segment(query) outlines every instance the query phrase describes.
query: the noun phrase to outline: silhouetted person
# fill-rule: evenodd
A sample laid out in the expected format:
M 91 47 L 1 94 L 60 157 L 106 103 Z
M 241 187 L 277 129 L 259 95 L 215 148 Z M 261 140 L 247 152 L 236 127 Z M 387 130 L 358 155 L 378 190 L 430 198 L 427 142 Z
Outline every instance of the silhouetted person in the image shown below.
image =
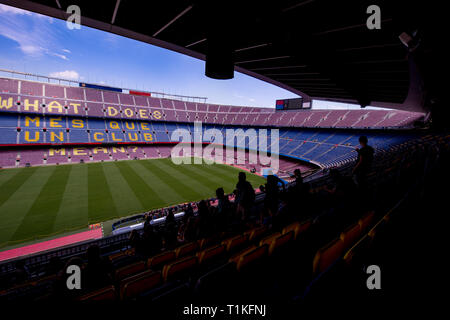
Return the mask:
M 291 190 L 294 194 L 294 198 L 295 197 L 299 199 L 303 202 L 303 206 L 308 206 L 309 204 L 309 194 L 310 188 L 309 184 L 304 182 L 301 173 L 300 169 L 296 168 L 294 171 L 295 184 Z M 304 208 L 307 209 L 306 207 Z
M 283 192 L 279 194 L 279 198 L 280 202 L 278 206 L 277 207 L 277 211 L 273 214 L 272 223 L 272 229 L 275 231 L 281 231 L 283 227 L 287 225 L 292 219 L 290 212 L 290 209 L 288 203 L 288 196 L 286 192 Z
M 197 219 L 191 214 L 187 219 L 183 219 L 183 223 L 180 226 L 178 230 L 178 241 L 181 242 L 190 242 L 195 240 L 196 238 L 196 223 Z
M 176 246 L 177 240 L 177 236 L 178 232 L 175 219 L 173 210 L 169 207 L 168 212 L 165 221 L 166 237 L 165 235 L 166 244 L 168 248 L 172 248 Z
M 361 147 L 356 149 L 358 153 L 357 163 L 353 169 L 353 174 L 355 175 L 358 186 L 360 189 L 365 191 L 367 188 L 367 175 L 371 168 L 373 160 L 374 150 L 372 147 L 368 145 L 368 140 L 366 136 L 360 136 L 359 140 Z
M 86 289 L 97 289 L 103 287 L 112 283 L 111 275 L 112 267 L 108 259 L 104 258 L 100 256 L 100 249 L 98 245 L 89 245 L 87 252 L 87 259 L 88 261 L 85 269 L 85 273 L 84 277 L 85 279 Z
M 210 217 L 210 213 L 209 209 L 205 200 L 201 200 L 198 204 L 198 236 L 199 238 L 203 238 L 209 236 L 211 230 L 210 221 L 211 221 Z
M 279 183 L 281 183 L 283 187 L 283 191 L 285 188 L 285 184 L 283 180 L 274 175 L 270 175 L 268 176 L 267 177 L 267 182 L 265 186 L 265 192 L 264 207 L 269 211 L 272 216 L 276 214 L 278 210 L 279 200 Z
M 216 195 L 218 202 L 216 209 L 215 221 L 217 226 L 218 231 L 219 230 L 223 230 L 231 221 L 231 213 L 232 207 L 227 195 L 226 196 L 223 188 L 218 188 L 216 191 Z
M 252 186 L 246 179 L 246 174 L 243 172 L 239 172 L 238 178 L 238 182 L 236 186 L 236 195 L 235 202 L 237 205 L 237 212 L 241 217 L 244 221 L 249 215 L 255 200 L 255 192 Z
M 303 177 L 302 177 L 300 169 L 299 170 L 298 168 L 294 170 L 294 176 L 296 185 L 297 184 L 303 184 Z
M 342 216 L 341 220 L 345 220 L 350 222 L 357 213 L 361 208 L 361 203 L 362 199 L 359 197 L 359 193 L 357 188 L 354 182 L 350 177 L 344 176 L 336 169 L 330 169 L 330 176 L 332 179 L 334 186 L 333 188 L 329 190 L 330 196 L 330 204 L 339 215 Z
M 163 242 L 161 234 L 149 223 L 144 229 L 144 232 L 142 240 L 143 244 L 143 250 L 145 257 L 149 257 L 160 252 L 162 247 L 162 242 Z
M 184 217 L 186 222 L 190 219 L 189 218 L 193 216 L 194 214 L 194 212 L 191 204 L 189 203 L 187 206 L 186 210 L 185 211 Z
M 141 237 L 139 233 L 136 229 L 133 229 L 130 234 L 129 241 L 129 243 L 130 247 L 135 249 L 135 253 L 137 256 L 141 256 L 144 255 L 143 249 L 143 245 Z

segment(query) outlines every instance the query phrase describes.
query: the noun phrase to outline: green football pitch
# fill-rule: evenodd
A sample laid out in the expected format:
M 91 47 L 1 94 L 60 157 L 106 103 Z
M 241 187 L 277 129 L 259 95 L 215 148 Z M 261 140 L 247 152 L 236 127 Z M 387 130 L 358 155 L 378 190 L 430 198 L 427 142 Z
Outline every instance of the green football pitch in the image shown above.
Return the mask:
M 149 160 L 134 160 L 98 163 L 35 167 L 0 170 L 0 248 L 20 243 L 57 235 L 87 228 L 89 224 L 106 221 L 153 209 L 180 203 L 214 197 L 216 188 L 223 187 L 227 193 L 232 192 L 236 184 L 239 169 L 221 164 L 186 164 L 176 165 L 169 159 L 153 159 Z M 265 178 L 247 173 L 247 178 L 255 188 L 265 182 Z

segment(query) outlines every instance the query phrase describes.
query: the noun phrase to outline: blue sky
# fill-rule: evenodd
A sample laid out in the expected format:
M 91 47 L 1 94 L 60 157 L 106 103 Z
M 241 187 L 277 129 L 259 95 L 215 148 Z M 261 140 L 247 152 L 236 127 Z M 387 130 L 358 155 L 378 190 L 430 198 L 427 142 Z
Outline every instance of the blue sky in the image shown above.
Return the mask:
M 204 76 L 204 61 L 200 60 L 141 42 L 83 26 L 79 29 L 70 30 L 64 21 L 48 17 L 0 4 L 0 68 L 70 79 L 119 87 L 184 95 L 207 97 L 210 103 L 274 108 L 276 99 L 298 97 L 293 93 L 237 72 L 233 80 L 215 80 Z M 350 106 L 345 104 L 315 102 L 314 108 L 347 108 Z

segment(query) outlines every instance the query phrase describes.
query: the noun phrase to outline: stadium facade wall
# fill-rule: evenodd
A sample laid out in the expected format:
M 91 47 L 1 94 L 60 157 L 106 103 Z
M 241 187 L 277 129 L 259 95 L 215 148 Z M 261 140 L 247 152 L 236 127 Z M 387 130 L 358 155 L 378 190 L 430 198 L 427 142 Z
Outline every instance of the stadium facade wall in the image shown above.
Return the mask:
M 0 78 L 0 142 L 2 157 L 10 160 L 15 156 L 4 148 L 16 146 L 47 146 L 133 144 L 175 143 L 171 138 L 173 130 L 181 128 L 194 132 L 193 121 L 203 121 L 203 130 L 217 129 L 225 136 L 226 128 L 254 128 L 256 136 L 261 129 L 280 128 L 279 139 L 275 141 L 268 141 L 268 147 L 278 141 L 280 155 L 318 164 L 324 166 L 341 163 L 355 156 L 354 146 L 358 145 L 359 125 L 376 128 L 407 126 L 424 115 L 392 110 L 308 110 L 277 112 L 271 109 L 207 104 L 157 98 L 143 95 L 133 95 L 120 92 L 100 90 L 83 87 L 71 87 L 21 80 Z M 386 149 L 412 138 L 406 134 L 389 131 L 383 132 L 365 130 L 364 134 L 369 136 L 371 145 L 380 149 Z M 86 160 L 107 160 L 115 157 L 98 154 Z M 244 140 L 244 147 L 249 149 L 257 137 L 251 136 Z M 47 163 L 57 163 L 60 159 L 48 157 Z M 218 143 L 212 139 L 204 139 L 203 143 Z M 38 158 L 39 165 L 44 159 L 41 152 Z M 14 164 L 21 166 L 25 163 L 22 159 Z M 348 127 L 353 130 L 342 130 Z M 49 150 L 43 154 L 51 154 Z
M 129 94 L 118 92 L 94 89 L 85 87 L 69 87 L 15 79 L 0 78 L 0 111 L 11 112 L 30 113 L 44 115 L 69 115 L 85 117 L 93 117 L 153 121 L 192 122 L 197 121 L 212 124 L 256 126 L 291 127 L 361 128 L 379 128 L 412 126 L 415 121 L 423 118 L 424 114 L 393 110 L 297 110 L 278 112 L 273 109 L 252 107 L 232 106 L 209 104 L 157 98 L 149 96 Z

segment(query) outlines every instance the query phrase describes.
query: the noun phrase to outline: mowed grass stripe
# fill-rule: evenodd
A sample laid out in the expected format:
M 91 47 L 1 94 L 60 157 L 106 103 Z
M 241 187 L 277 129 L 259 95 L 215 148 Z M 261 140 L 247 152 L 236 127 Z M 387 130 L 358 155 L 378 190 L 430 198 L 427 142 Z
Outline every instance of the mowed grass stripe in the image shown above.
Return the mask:
M 201 190 L 202 197 L 210 197 L 214 194 L 217 187 L 217 183 L 204 178 L 204 177 L 193 172 L 186 170 L 186 167 L 193 165 L 186 165 L 182 164 L 178 165 L 173 164 L 168 158 L 166 161 L 158 160 L 158 163 L 162 165 L 163 164 L 177 171 L 179 181 L 186 181 L 193 189 L 197 190 Z
M 137 197 L 143 205 L 145 210 L 148 210 L 154 208 L 163 207 L 167 202 L 162 198 L 158 194 L 155 190 L 160 186 L 156 185 L 151 181 L 145 181 L 136 171 L 132 169 L 127 161 L 121 161 L 116 164 L 120 171 L 122 175 L 125 179 Z
M 18 188 L 16 190 L 0 207 L 0 244 L 10 240 L 12 236 L 39 195 L 41 190 L 54 170 L 54 167 L 37 167 L 35 168 L 27 168 L 23 169 L 27 176 L 26 181 Z M 26 234 L 26 238 L 20 240 L 32 237 L 33 230 L 30 230 L 30 234 Z
M 262 184 L 266 183 L 266 179 L 264 177 L 254 174 L 242 169 L 224 164 L 218 164 L 213 167 L 213 168 L 225 174 L 227 172 L 231 172 L 235 174 L 229 175 L 228 176 L 234 177 L 236 183 L 237 183 L 238 177 L 238 173 L 242 171 L 246 173 L 247 180 L 251 183 L 254 188 L 257 188 Z
M 151 181 L 161 187 L 158 190 L 159 195 L 165 198 L 165 199 L 169 204 L 176 203 L 180 203 L 186 201 L 187 196 L 186 191 L 184 187 L 177 184 L 178 180 L 172 180 L 168 174 L 164 171 L 154 165 L 155 161 L 143 161 L 139 161 L 132 163 L 142 174 L 143 178 L 147 181 Z
M 34 168 L 27 168 L 16 170 L 11 170 L 16 172 L 8 178 L 0 187 L 0 207 L 22 186 L 29 177 L 33 175 L 37 168 L 33 167 Z
M 50 235 L 53 231 L 53 227 L 57 213 L 58 213 L 68 179 L 72 166 L 60 166 L 51 168 L 54 169 L 31 207 L 12 237 L 11 240 L 20 240 L 30 235 L 30 233 L 34 236 Z
M 110 218 L 118 216 L 117 210 L 111 195 L 103 169 L 103 163 L 96 163 L 94 164 L 87 164 L 88 168 L 88 211 L 89 223 L 101 222 Z
M 260 184 L 265 183 L 265 179 L 262 177 L 251 173 L 245 170 L 225 164 L 205 165 L 205 170 L 211 170 L 217 174 L 221 174 L 221 177 L 234 183 L 234 186 L 238 180 L 238 173 L 242 171 L 246 173 L 247 179 L 252 185 L 255 188 L 259 187 Z
M 126 180 L 122 175 L 120 171 L 115 162 L 103 163 L 103 170 L 104 170 L 106 179 L 116 207 L 119 215 L 126 215 L 137 212 L 142 212 L 144 208 L 142 204 L 133 191 Z
M 167 179 L 167 175 L 163 172 L 160 171 L 147 161 L 142 161 L 129 162 L 130 166 L 136 173 L 140 175 L 148 185 L 150 181 L 150 186 L 159 186 L 154 190 L 162 199 L 166 200 L 167 203 L 171 203 L 175 201 L 183 201 L 184 196 L 178 193 L 175 189 L 170 186 L 170 179 Z M 143 164 L 146 163 L 146 165 Z
M 220 168 L 219 165 L 220 164 L 214 165 L 203 164 L 201 170 L 202 170 L 211 175 L 219 177 L 223 180 L 228 182 L 229 183 L 234 185 L 237 183 L 238 179 L 238 170 L 234 175 L 234 170 L 230 170 L 231 168 L 232 167 L 224 168 Z
M 87 165 L 70 165 L 71 169 L 58 213 L 55 219 L 54 227 L 54 231 L 59 231 L 72 230 L 79 226 L 80 228 L 87 227 L 88 219 L 88 179 L 87 174 L 88 170 Z
M 238 179 L 238 173 L 244 170 L 226 165 L 220 164 L 209 165 L 207 164 L 203 164 L 201 165 L 185 165 L 185 169 L 198 172 L 198 174 L 211 181 L 215 181 L 215 179 L 223 184 L 219 186 L 224 188 L 225 192 L 229 193 L 233 191 L 237 183 Z M 248 172 L 244 171 L 247 175 L 247 179 L 255 189 L 261 184 L 265 183 L 265 178 L 252 174 Z
M 5 183 L 11 179 L 13 177 L 20 172 L 20 170 L 8 169 L 9 170 L 2 169 L 4 170 L 0 170 L 0 187 Z
M 127 161 L 56 166 L 9 169 L 0 172 L 0 245 L 5 245 L 11 238 L 17 243 L 29 240 L 38 235 L 60 233 L 85 227 L 90 223 L 105 221 L 150 209 L 157 208 L 188 201 L 196 201 L 214 196 L 215 188 L 222 187 L 229 193 L 233 190 L 237 181 L 239 169 L 225 165 L 175 165 L 168 159 L 154 159 L 151 160 Z M 248 180 L 256 187 L 265 180 L 261 177 L 247 173 Z M 48 200 L 47 194 L 60 198 Z M 54 183 L 57 192 L 49 191 Z M 61 176 L 64 182 L 60 181 L 56 176 Z M 41 216 L 41 212 L 47 212 L 46 216 Z
M 178 166 L 170 162 L 160 159 L 151 161 L 151 164 L 158 168 L 162 172 L 167 175 L 170 180 L 170 184 L 175 184 L 174 188 L 178 190 L 184 194 L 189 201 L 195 200 L 199 200 L 210 192 L 210 188 L 200 183 L 196 180 L 191 179 L 183 173 L 184 171 L 179 169 Z
M 209 170 L 205 170 L 204 167 L 209 165 L 180 165 L 186 172 L 186 174 L 191 175 L 192 178 L 195 178 L 205 180 L 207 184 L 214 188 L 223 187 L 226 192 L 231 192 L 233 187 L 236 183 L 229 180 L 223 178 L 222 174 L 216 173 Z M 237 177 L 235 180 L 237 181 Z

